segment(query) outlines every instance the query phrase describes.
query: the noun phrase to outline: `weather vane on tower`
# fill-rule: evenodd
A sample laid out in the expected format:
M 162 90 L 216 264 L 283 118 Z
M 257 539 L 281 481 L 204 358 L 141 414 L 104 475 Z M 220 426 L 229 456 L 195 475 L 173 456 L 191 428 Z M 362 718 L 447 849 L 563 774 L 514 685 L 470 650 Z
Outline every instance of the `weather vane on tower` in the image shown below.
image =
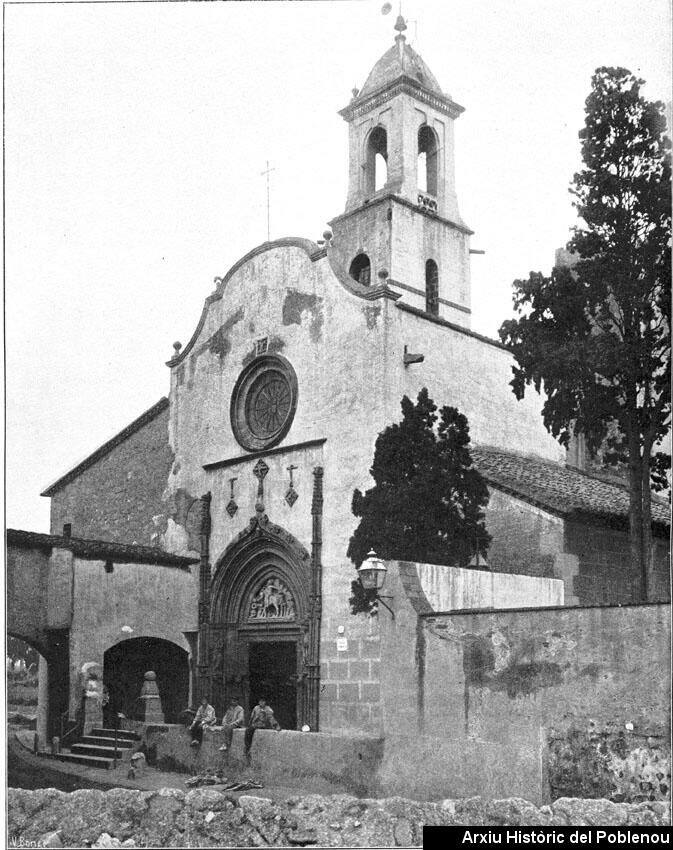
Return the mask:
M 395 40 L 405 40 L 404 32 L 407 28 L 407 22 L 402 14 L 402 4 L 400 0 L 398 11 L 398 14 L 394 28 L 398 33 Z M 381 9 L 381 15 L 388 15 L 392 10 L 392 3 L 386 1 Z M 416 21 L 410 21 L 410 23 L 414 23 L 416 31 Z

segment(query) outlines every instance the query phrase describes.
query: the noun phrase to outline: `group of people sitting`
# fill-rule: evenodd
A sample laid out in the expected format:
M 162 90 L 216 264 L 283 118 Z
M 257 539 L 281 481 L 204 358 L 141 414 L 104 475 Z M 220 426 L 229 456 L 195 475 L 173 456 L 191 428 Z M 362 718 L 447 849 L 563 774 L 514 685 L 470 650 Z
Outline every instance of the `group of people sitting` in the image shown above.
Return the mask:
M 256 729 L 267 729 L 280 730 L 280 726 L 275 718 L 273 710 L 267 703 L 264 698 L 260 698 L 252 710 L 249 723 L 245 730 L 244 742 L 246 758 L 249 754 L 254 734 Z M 234 729 L 245 727 L 244 710 L 238 697 L 232 697 L 221 723 L 224 736 L 224 743 L 219 749 L 225 753 L 231 746 Z M 210 705 L 206 697 L 202 697 L 201 702 L 190 728 L 191 736 L 191 747 L 197 747 L 202 743 L 204 729 L 216 726 L 216 716 L 214 707 Z

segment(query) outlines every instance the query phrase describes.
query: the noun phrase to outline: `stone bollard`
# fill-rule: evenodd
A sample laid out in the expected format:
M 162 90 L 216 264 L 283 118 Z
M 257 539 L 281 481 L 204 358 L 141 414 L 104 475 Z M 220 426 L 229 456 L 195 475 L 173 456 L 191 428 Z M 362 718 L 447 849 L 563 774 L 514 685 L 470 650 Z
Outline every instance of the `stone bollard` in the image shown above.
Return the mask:
M 52 755 L 58 755 L 60 752 L 60 738 L 57 736 L 53 736 L 51 743 L 51 751 Z
M 137 776 L 142 776 L 145 774 L 146 762 L 146 758 L 144 754 L 140 752 L 136 752 L 131 758 L 131 768 L 134 774 L 134 778 Z
M 147 671 L 144 676 L 144 680 L 140 696 L 140 719 L 145 723 L 164 724 L 164 719 L 160 696 L 156 680 L 156 673 L 153 671 Z

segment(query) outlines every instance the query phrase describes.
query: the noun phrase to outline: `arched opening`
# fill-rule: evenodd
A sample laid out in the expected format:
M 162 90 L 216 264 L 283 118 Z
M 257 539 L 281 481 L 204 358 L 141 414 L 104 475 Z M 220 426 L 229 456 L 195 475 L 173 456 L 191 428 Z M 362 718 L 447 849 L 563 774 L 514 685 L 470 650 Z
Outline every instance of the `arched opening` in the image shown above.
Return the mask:
M 179 722 L 179 715 L 188 707 L 189 691 L 189 669 L 187 652 L 172 642 L 160 638 L 140 637 L 122 641 L 109 648 L 104 654 L 103 677 L 109 696 L 104 719 L 107 727 L 116 712 L 121 712 L 130 718 L 139 717 L 139 698 L 145 673 L 151 670 L 155 672 L 164 716 L 167 723 Z
M 387 180 L 387 133 L 383 127 L 377 126 L 370 134 L 367 141 L 365 168 L 365 193 L 370 194 L 383 188 Z
M 211 641 L 208 677 L 213 704 L 218 712 L 223 711 L 232 695 L 239 698 L 248 713 L 262 696 L 266 698 L 282 728 L 296 730 L 309 720 L 313 697 L 309 692 L 310 643 L 307 624 L 310 617 L 310 555 L 289 533 L 267 522 L 260 522 L 252 532 L 230 546 L 218 561 L 211 589 Z
M 354 258 L 350 266 L 349 271 L 350 276 L 359 283 L 365 286 L 370 285 L 371 275 L 371 267 L 369 258 L 366 254 L 361 253 Z
M 419 191 L 424 192 L 436 198 L 438 191 L 438 146 L 436 133 L 427 125 L 422 125 L 418 132 L 418 142 L 417 179 Z
M 54 735 L 63 735 L 63 729 L 68 727 L 69 691 L 69 630 L 50 630 L 44 634 L 46 642 L 35 642 L 15 633 L 8 632 L 6 648 L 7 652 L 6 673 L 8 711 L 25 716 L 31 727 L 37 730 L 40 748 L 45 748 Z
M 425 272 L 426 296 L 426 310 L 429 314 L 437 316 L 439 313 L 439 296 L 438 273 L 438 266 L 434 260 L 430 259 L 426 261 Z
M 36 649 L 23 640 L 13 636 L 8 636 L 6 646 L 6 670 L 8 725 L 31 726 L 30 718 L 36 717 L 38 709 L 38 670 L 40 663 L 46 664 L 45 660 Z

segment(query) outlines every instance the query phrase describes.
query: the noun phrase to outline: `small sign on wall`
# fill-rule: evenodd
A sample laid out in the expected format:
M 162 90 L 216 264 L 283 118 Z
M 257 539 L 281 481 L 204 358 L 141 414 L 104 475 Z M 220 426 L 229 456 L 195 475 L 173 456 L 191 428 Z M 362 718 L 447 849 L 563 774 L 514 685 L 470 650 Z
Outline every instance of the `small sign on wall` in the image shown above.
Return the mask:
M 336 648 L 338 652 L 348 651 L 348 642 L 347 638 L 343 637 L 338 637 L 336 640 Z

